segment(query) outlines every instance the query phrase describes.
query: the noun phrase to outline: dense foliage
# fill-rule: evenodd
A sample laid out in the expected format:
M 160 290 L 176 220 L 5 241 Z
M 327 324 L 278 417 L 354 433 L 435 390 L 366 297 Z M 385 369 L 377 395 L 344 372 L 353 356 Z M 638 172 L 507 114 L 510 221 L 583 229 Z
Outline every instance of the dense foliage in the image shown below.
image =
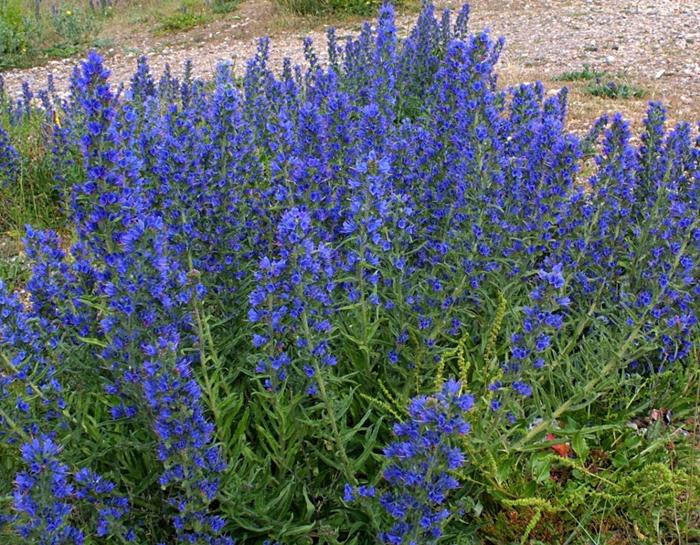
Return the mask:
M 228 543 L 409 544 L 577 540 L 589 543 L 592 535 L 688 543 L 699 536 L 692 510 L 700 495 L 693 419 L 698 402 L 698 297 L 700 142 L 685 122 L 667 132 L 663 106 L 652 104 L 638 145 L 620 115 L 601 119 L 584 138 L 566 131 L 566 91 L 547 98 L 540 83 L 499 91 L 494 70 L 503 42 L 467 33 L 468 10 L 437 20 L 427 4 L 407 40 L 397 41 L 392 8 L 383 6 L 377 24 L 341 46 L 329 31 L 327 67 L 306 42 L 306 69 L 285 64 L 279 77 L 268 66 L 265 39 L 240 80 L 229 65 L 220 65 L 212 81 L 193 80 L 188 66 L 180 82 L 168 72 L 156 83 L 143 59 L 128 86 L 114 90 L 101 59 L 93 53 L 74 71 L 70 95 L 65 101 L 50 89 L 34 97 L 0 98 L 6 125 L 0 132 L 0 178 L 7 194 L 24 183 L 31 163 L 22 152 L 21 127 L 40 125 L 68 227 L 58 233 L 26 228 L 26 251 L 33 268 L 22 294 L 5 285 L 0 291 L 0 537 L 3 543 Z

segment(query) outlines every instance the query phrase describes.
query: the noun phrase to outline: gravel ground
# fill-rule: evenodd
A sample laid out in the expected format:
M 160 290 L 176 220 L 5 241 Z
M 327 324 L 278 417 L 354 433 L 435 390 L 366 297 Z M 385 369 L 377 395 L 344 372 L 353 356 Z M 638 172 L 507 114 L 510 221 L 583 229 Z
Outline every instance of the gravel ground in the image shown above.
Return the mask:
M 562 86 L 552 79 L 563 71 L 580 69 L 585 64 L 623 77 L 648 91 L 644 101 L 613 101 L 583 96 L 573 83 L 572 104 L 573 123 L 587 121 L 608 110 L 621 110 L 637 124 L 643 113 L 646 100 L 653 99 L 667 102 L 675 119 L 700 120 L 700 0 L 498 0 L 473 0 L 471 28 L 475 30 L 486 28 L 506 38 L 506 47 L 498 68 L 503 85 L 540 79 L 552 90 Z M 308 35 L 323 49 L 324 27 L 280 13 L 272 0 L 245 0 L 233 16 L 173 38 L 157 37 L 146 31 L 114 36 L 115 47 L 105 52 L 114 82 L 128 81 L 139 55 L 146 54 L 155 73 L 159 74 L 168 63 L 176 74 L 186 58 L 193 61 L 195 74 L 203 76 L 210 74 L 219 60 L 233 60 L 239 71 L 254 53 L 258 35 L 271 35 L 271 66 L 279 66 L 283 57 L 289 57 L 295 62 L 303 62 L 301 39 Z M 44 85 L 49 71 L 55 75 L 59 89 L 66 89 L 71 68 L 77 60 L 68 58 L 31 69 L 6 72 L 4 76 L 9 92 L 17 92 L 23 80 L 39 88 Z M 396 22 L 401 32 L 406 33 L 415 19 L 415 14 L 401 14 Z M 340 38 L 356 33 L 360 24 L 348 23 L 337 31 Z M 457 9 L 461 3 L 450 0 L 438 0 L 437 6 Z

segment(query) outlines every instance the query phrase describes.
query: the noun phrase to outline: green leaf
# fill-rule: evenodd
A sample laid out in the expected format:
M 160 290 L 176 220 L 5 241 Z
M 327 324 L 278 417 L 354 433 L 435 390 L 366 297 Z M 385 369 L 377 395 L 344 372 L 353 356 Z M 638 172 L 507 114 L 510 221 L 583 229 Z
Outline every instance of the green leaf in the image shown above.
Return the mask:
M 513 468 L 512 464 L 512 460 L 508 457 L 504 457 L 498 461 L 495 476 L 496 482 L 500 485 L 504 484 L 510 475 Z
M 574 451 L 578 457 L 582 460 L 586 460 L 589 452 L 589 448 L 587 444 L 586 439 L 583 433 L 580 431 L 575 433 L 572 439 L 571 444 Z
M 84 343 L 90 345 L 97 346 L 101 348 L 106 348 L 108 345 L 108 343 L 104 341 L 95 338 L 85 337 L 78 337 L 79 340 Z
M 538 454 L 533 457 L 530 462 L 532 475 L 538 483 L 542 483 L 546 482 L 550 479 L 550 475 L 552 462 L 552 455 L 548 454 Z

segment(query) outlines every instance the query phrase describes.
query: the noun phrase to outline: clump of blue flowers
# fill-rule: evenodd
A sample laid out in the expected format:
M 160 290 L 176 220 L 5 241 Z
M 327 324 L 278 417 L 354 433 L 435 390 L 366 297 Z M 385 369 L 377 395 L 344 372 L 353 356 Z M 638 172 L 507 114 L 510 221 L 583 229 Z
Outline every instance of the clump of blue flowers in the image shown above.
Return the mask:
M 14 497 L 14 506 L 20 515 L 15 523 L 18 534 L 30 542 L 63 544 L 72 543 L 84 544 L 84 531 L 69 524 L 69 516 L 72 510 L 70 500 L 75 490 L 69 480 L 69 472 L 67 466 L 58 460 L 59 447 L 50 437 L 41 437 L 30 441 L 21 448 L 22 458 L 28 469 L 16 475 L 16 487 Z
M 429 396 L 417 396 L 409 401 L 407 420 L 394 425 L 393 431 L 397 439 L 388 445 L 383 452 L 388 464 L 383 474 L 388 490 L 377 499 L 390 521 L 386 529 L 381 531 L 378 537 L 381 542 L 390 545 L 408 545 L 437 543 L 449 518 L 455 514 L 449 501 L 450 494 L 460 486 L 457 475 L 467 461 L 461 444 L 470 430 L 467 413 L 474 405 L 474 396 L 463 392 L 460 383 L 450 378 L 438 392 Z M 359 498 L 375 497 L 376 491 L 372 486 L 353 486 L 348 483 L 345 487 L 344 500 L 349 502 Z
M 26 84 L 16 99 L 0 91 L 0 196 L 25 187 L 30 165 L 17 138 L 22 124 L 37 124 L 55 186 L 55 208 L 66 220 L 59 233 L 20 225 L 31 270 L 0 288 L 0 451 L 9 468 L 0 479 L 0 530 L 28 543 L 121 542 L 217 545 L 312 541 L 414 545 L 449 541 L 466 521 L 471 480 L 460 477 L 497 463 L 465 464 L 465 437 L 474 424 L 474 452 L 531 442 L 565 421 L 609 429 L 596 419 L 614 409 L 609 397 L 633 391 L 629 412 L 648 410 L 636 388 L 649 388 L 649 400 L 667 396 L 669 377 L 694 372 L 697 357 L 700 244 L 700 141 L 696 127 L 684 122 L 669 130 L 663 105 L 651 103 L 637 143 L 626 120 L 615 114 L 601 118 L 584 137 L 567 130 L 567 90 L 549 94 L 541 83 L 499 88 L 495 71 L 504 41 L 468 31 L 469 9 L 439 14 L 427 3 L 405 41 L 398 38 L 393 7 L 384 4 L 375 25 L 367 23 L 356 36 L 343 40 L 330 30 L 326 58 L 304 40 L 305 65 L 269 65 L 270 40 L 260 40 L 255 56 L 240 68 L 222 62 L 209 79 L 195 78 L 190 63 L 155 74 L 141 57 L 130 81 L 117 88 L 99 54 L 92 52 L 72 73 L 69 97 L 59 97 L 52 79 L 37 93 Z M 368 514 L 353 503 L 359 497 L 374 506 Z

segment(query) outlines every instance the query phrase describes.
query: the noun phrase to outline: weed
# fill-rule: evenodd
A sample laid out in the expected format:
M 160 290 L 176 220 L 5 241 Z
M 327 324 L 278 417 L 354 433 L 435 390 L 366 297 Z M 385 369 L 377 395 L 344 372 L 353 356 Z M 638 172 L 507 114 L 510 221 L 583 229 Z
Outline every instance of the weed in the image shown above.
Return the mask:
M 648 94 L 644 89 L 634 85 L 622 82 L 622 84 L 613 80 L 607 80 L 596 78 L 596 80 L 588 83 L 583 89 L 584 92 L 592 96 L 613 99 L 642 99 Z
M 87 11 L 71 5 L 67 4 L 61 6 L 53 5 L 49 13 L 49 19 L 51 27 L 56 34 L 59 41 L 58 45 L 73 46 L 77 46 L 86 43 L 91 35 L 95 33 L 97 29 L 97 21 L 91 11 Z
M 570 71 L 566 71 L 553 78 L 553 81 L 563 81 L 567 82 L 584 81 L 588 81 L 602 78 L 606 76 L 605 72 L 600 71 L 593 69 L 587 65 L 586 65 L 580 70 Z
M 239 4 L 239 0 L 214 0 L 212 4 L 212 12 L 216 14 L 224 14 L 229 13 L 235 10 Z
M 177 32 L 184 32 L 203 24 L 208 21 L 210 16 L 207 12 L 208 7 L 197 0 L 182 0 L 177 8 L 172 12 L 161 12 L 156 16 L 159 22 L 158 31 L 162 33 Z

